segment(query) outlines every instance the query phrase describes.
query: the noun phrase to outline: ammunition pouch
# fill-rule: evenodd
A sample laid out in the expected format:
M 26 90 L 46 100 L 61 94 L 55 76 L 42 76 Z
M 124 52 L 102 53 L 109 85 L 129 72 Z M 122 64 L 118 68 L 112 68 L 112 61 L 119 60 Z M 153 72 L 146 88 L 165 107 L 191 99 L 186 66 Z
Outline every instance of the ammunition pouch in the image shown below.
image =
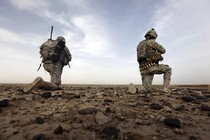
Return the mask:
M 146 63 L 142 63 L 140 66 L 140 71 L 145 70 L 152 66 L 155 66 L 157 64 L 153 62 L 144 62 Z

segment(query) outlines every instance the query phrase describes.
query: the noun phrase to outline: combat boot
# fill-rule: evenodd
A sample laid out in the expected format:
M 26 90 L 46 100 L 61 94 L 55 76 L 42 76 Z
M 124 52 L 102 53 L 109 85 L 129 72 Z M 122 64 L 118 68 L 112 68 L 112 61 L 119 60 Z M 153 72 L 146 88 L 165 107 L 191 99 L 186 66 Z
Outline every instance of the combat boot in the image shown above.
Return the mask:
M 23 90 L 26 94 L 27 93 L 33 89 L 35 88 L 42 87 L 43 86 L 45 82 L 44 81 L 41 77 L 36 77 L 38 78 L 34 78 L 36 79 L 31 83 L 25 86 Z

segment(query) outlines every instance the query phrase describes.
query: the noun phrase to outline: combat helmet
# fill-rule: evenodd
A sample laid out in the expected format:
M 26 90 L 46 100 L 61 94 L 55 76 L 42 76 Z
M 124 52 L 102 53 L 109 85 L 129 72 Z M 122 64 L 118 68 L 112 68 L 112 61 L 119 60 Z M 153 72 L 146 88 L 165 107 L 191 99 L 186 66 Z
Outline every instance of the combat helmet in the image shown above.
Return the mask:
M 60 40 L 64 42 L 66 42 L 64 37 L 62 36 L 58 36 L 56 40 Z
M 152 29 L 148 31 L 145 35 L 145 38 L 147 36 L 151 36 L 155 38 L 156 39 L 158 35 L 157 34 L 155 30 L 154 29 L 153 27 Z

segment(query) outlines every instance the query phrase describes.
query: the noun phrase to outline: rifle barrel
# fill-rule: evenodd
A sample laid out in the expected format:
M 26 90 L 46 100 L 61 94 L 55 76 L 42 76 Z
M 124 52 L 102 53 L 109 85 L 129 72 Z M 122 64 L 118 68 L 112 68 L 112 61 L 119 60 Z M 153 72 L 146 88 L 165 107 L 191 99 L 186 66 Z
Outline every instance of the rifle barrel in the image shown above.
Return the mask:
M 51 27 L 51 31 L 50 36 L 50 40 L 52 40 L 53 27 L 52 25 Z

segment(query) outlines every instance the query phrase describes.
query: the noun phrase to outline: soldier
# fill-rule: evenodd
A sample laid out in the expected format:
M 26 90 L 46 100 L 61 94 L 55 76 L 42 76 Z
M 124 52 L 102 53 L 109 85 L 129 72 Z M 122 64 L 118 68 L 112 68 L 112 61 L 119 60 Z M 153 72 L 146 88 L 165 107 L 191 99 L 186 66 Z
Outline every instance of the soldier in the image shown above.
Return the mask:
M 163 60 L 163 57 L 160 55 L 165 53 L 165 49 L 159 44 L 155 41 L 155 40 L 158 36 L 156 32 L 153 28 L 147 32 L 144 37 L 145 37 L 145 40 L 142 41 L 138 44 L 137 49 L 137 60 L 139 64 L 140 72 L 142 80 L 142 87 L 140 88 L 140 92 L 148 93 L 151 92 L 153 78 L 154 76 L 154 74 L 163 74 L 163 80 L 164 78 L 163 85 L 163 91 L 167 93 L 171 93 L 171 91 L 169 88 L 172 71 L 172 70 L 168 65 L 160 64 L 158 62 Z
M 65 44 L 66 42 L 64 37 L 60 36 L 58 36 L 56 40 L 53 40 L 49 39 L 40 46 L 40 52 L 42 59 L 43 66 L 46 71 L 49 72 L 49 73 L 51 77 L 51 82 L 45 82 L 41 77 L 37 77 L 33 82 L 25 86 L 23 90 L 26 93 L 30 91 L 35 88 L 40 88 L 50 90 L 62 89 L 60 87 L 61 81 L 61 77 L 63 68 L 65 65 L 69 65 L 69 61 L 71 61 L 72 57 L 70 52 L 66 45 Z

